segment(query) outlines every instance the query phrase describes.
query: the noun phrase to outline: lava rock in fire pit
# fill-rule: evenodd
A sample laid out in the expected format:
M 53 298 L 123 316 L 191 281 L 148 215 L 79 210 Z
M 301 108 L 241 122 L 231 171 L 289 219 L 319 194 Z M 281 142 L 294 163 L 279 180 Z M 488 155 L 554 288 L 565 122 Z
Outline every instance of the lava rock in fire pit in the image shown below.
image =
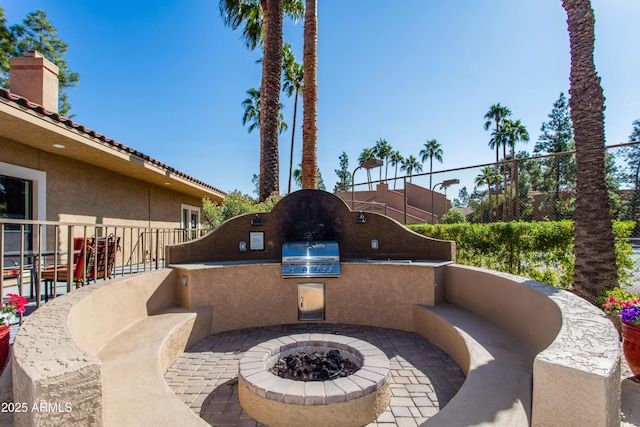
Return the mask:
M 303 352 L 294 353 L 279 359 L 279 361 L 272 367 L 271 372 L 282 378 L 303 381 L 324 381 L 333 379 L 339 377 L 345 377 L 357 371 L 359 367 L 347 358 L 343 358 L 339 351 L 334 349 L 326 353 L 321 351 L 316 351 L 311 353 Z

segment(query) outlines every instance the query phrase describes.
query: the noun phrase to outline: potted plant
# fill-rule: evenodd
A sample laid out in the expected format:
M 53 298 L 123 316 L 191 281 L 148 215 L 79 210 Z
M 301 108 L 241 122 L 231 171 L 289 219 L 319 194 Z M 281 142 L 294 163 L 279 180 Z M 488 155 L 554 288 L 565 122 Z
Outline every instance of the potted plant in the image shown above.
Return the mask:
M 9 300 L 5 303 L 0 303 L 0 374 L 3 372 L 8 360 L 10 344 L 10 329 L 11 325 L 16 319 L 18 314 L 23 314 L 25 311 L 25 305 L 27 304 L 27 300 L 23 297 L 15 294 L 7 294 Z
M 640 303 L 640 299 L 636 298 L 632 296 L 627 298 L 622 298 L 614 296 L 610 296 L 602 305 L 604 311 L 613 323 L 621 336 L 622 334 L 622 328 L 621 311 L 626 308 L 628 308 Z
M 629 366 L 636 380 L 640 382 L 640 300 L 635 300 L 629 305 L 623 308 L 620 312 L 620 316 L 622 324 L 623 352 Z

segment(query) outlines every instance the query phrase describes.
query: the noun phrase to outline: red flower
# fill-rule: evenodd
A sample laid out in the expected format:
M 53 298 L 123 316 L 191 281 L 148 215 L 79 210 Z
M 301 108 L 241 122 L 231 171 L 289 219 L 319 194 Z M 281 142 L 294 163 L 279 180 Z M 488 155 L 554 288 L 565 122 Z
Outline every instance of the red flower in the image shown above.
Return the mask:
M 27 300 L 23 297 L 16 294 L 11 293 L 6 295 L 9 297 L 9 301 L 5 305 L 14 307 L 14 308 L 17 313 L 23 314 L 26 310 L 25 305 L 27 304 Z

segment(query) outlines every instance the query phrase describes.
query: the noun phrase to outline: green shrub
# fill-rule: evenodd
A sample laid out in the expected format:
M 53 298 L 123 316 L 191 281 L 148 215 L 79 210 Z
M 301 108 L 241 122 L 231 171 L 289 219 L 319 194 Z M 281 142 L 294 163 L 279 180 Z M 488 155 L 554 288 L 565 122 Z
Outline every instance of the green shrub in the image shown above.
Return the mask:
M 574 257 L 573 252 L 573 221 L 565 221 L 523 222 L 501 222 L 486 224 L 463 223 L 457 224 L 432 224 L 409 225 L 410 229 L 426 236 L 447 240 L 456 241 L 457 262 L 461 264 L 482 267 L 527 277 L 547 283 L 560 288 L 570 288 L 573 280 Z M 631 284 L 634 268 L 633 251 L 628 239 L 634 226 L 633 222 L 614 221 L 613 228 L 616 239 L 616 254 L 619 270 L 619 284 L 623 286 Z
M 248 195 L 244 195 L 237 191 L 234 191 L 226 195 L 223 205 L 219 205 L 207 199 L 203 199 L 203 227 L 207 230 L 211 230 L 215 228 L 225 221 L 234 217 L 248 213 L 269 212 L 283 196 L 273 195 L 263 202 L 257 202 Z
M 445 214 L 441 218 L 441 222 L 445 224 L 450 224 L 461 223 L 466 222 L 466 217 L 464 212 L 461 208 L 452 208 Z

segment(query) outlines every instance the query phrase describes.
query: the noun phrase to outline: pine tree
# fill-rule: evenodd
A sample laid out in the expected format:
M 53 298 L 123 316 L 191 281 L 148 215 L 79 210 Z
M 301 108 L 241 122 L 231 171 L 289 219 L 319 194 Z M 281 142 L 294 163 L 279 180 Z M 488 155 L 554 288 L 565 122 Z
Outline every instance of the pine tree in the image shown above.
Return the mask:
M 543 182 L 542 190 L 548 192 L 544 203 L 553 206 L 557 219 L 568 217 L 573 209 L 569 202 L 572 195 L 562 195 L 561 190 L 567 188 L 575 188 L 576 170 L 575 160 L 573 156 L 555 156 L 544 159 Z M 551 154 L 573 150 L 573 131 L 569 108 L 565 94 L 561 93 L 559 99 L 553 104 L 553 108 L 549 116 L 549 121 L 542 124 L 540 136 L 534 148 L 534 154 Z
M 348 155 L 344 152 L 339 156 L 340 164 L 340 169 L 334 171 L 339 179 L 334 188 L 334 193 L 341 192 L 345 192 L 350 190 L 351 184 L 351 174 L 348 169 L 349 167 Z

